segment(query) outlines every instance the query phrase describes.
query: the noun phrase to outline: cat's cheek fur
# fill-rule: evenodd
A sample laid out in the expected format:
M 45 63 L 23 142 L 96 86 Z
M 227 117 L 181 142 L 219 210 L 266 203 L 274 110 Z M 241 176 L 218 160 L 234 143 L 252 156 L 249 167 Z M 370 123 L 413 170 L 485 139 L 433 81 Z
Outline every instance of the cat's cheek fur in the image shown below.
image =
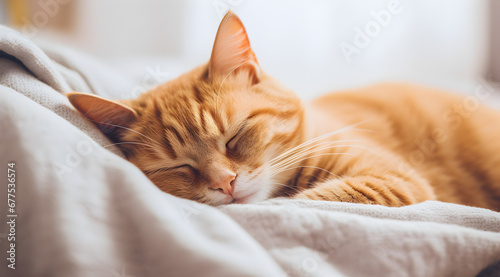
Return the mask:
M 271 177 L 266 174 L 268 172 L 263 168 L 258 168 L 250 171 L 249 168 L 242 168 L 237 179 L 235 183 L 235 188 L 233 196 L 234 198 L 234 203 L 244 204 L 249 203 L 253 203 L 264 200 L 269 199 L 273 190 Z M 248 172 L 254 172 L 251 174 Z
M 240 204 L 245 204 L 254 203 L 265 200 L 270 198 L 273 190 L 271 183 L 264 180 L 258 180 L 258 181 L 252 184 L 248 184 L 247 186 L 251 187 L 251 189 L 250 193 L 242 194 L 241 193 L 242 197 L 235 195 L 235 198 L 233 203 Z

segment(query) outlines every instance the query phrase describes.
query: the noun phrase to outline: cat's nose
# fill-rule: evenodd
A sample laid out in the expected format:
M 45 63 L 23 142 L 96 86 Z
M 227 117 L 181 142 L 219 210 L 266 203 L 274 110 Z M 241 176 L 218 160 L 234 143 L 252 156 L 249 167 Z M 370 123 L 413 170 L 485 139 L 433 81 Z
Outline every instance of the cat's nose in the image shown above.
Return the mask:
M 236 177 L 235 173 L 229 170 L 227 170 L 219 176 L 219 180 L 215 182 L 211 185 L 209 186 L 210 188 L 215 190 L 219 190 L 225 194 L 228 195 L 232 196 L 234 189 L 233 181 L 234 181 Z

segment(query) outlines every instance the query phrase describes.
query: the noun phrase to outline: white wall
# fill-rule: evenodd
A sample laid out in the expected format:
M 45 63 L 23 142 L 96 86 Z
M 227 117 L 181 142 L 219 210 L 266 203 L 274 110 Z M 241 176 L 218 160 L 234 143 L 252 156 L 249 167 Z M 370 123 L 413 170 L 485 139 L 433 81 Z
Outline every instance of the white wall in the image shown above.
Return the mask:
M 208 60 L 216 30 L 225 8 L 232 6 L 232 10 L 240 16 L 248 31 L 253 48 L 263 69 L 308 99 L 331 89 L 355 87 L 375 82 L 402 80 L 446 87 L 459 90 L 467 90 L 466 84 L 485 73 L 488 57 L 488 0 L 450 0 L 401 0 L 397 14 L 392 14 L 391 20 L 377 32 L 376 25 L 368 46 L 359 47 L 359 52 L 350 56 L 350 63 L 341 49 L 342 43 L 353 45 L 357 27 L 362 29 L 376 21 L 372 14 L 387 10 L 392 0 L 285 0 L 277 1 L 255 0 L 190 0 L 182 1 L 86 0 L 79 3 L 78 30 L 75 40 L 78 46 L 103 58 L 112 60 L 124 70 L 133 71 L 132 67 L 138 67 L 137 74 L 144 72 L 144 67 L 160 65 L 174 74 Z

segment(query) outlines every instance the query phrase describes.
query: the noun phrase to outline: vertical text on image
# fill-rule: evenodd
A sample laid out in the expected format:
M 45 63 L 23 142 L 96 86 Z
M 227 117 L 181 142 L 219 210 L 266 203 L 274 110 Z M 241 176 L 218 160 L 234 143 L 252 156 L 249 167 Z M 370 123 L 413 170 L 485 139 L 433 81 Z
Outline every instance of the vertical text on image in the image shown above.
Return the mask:
M 7 237 L 8 243 L 7 259 L 9 268 L 14 269 L 16 265 L 16 221 L 17 217 L 16 208 L 16 177 L 15 162 L 9 162 L 7 165 L 7 202 L 8 210 L 6 223 L 7 223 L 9 230 Z

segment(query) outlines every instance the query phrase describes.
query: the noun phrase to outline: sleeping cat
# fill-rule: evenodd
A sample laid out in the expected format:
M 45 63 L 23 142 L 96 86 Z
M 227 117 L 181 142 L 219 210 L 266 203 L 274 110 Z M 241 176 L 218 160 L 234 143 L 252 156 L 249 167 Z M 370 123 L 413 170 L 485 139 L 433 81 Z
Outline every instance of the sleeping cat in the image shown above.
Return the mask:
M 469 114 L 457 111 L 456 107 L 464 104 L 463 98 L 435 90 L 402 84 L 381 84 L 362 89 L 329 94 L 309 103 L 304 103 L 290 90 L 262 71 L 252 50 L 244 27 L 237 16 L 229 12 L 222 21 L 218 30 L 209 62 L 132 100 L 115 101 L 84 93 L 69 93 L 68 97 L 73 106 L 94 123 L 122 150 L 128 160 L 144 172 L 154 184 L 167 193 L 212 205 L 235 203 L 249 203 L 279 196 L 308 199 L 399 206 L 408 205 L 428 200 L 436 200 L 500 210 L 500 112 L 479 106 Z

